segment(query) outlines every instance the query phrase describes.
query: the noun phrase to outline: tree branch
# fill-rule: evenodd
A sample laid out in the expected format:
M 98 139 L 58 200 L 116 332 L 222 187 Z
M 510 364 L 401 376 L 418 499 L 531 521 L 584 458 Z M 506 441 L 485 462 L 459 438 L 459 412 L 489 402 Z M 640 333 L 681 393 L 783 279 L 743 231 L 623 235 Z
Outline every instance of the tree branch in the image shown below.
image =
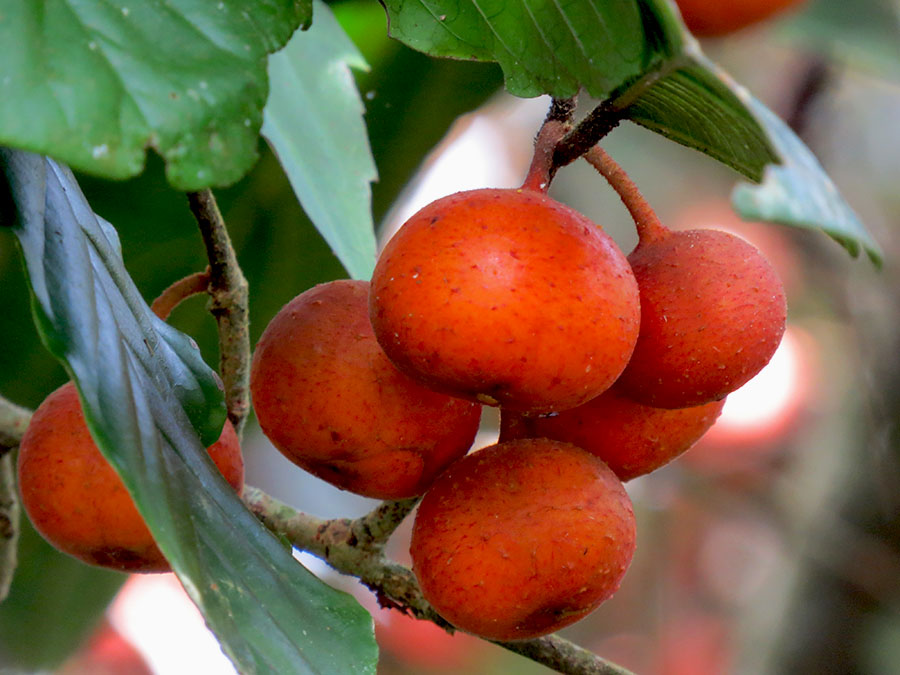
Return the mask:
M 250 410 L 249 382 L 250 352 L 248 308 L 248 284 L 239 266 L 226 227 L 211 190 L 187 193 L 190 207 L 197 221 L 207 251 L 210 278 L 208 291 L 210 295 L 210 310 L 218 323 L 220 372 L 225 388 L 225 397 L 228 415 L 239 435 Z
M 586 153 L 611 131 L 618 126 L 624 116 L 624 111 L 616 105 L 614 100 L 610 99 L 600 104 L 571 131 L 557 146 L 553 155 L 553 162 L 554 170 L 567 165 Z
M 17 447 L 31 419 L 31 411 L 16 405 L 0 395 L 0 458 L 9 452 L 12 448 Z
M 411 570 L 387 559 L 383 553 L 384 540 L 415 504 L 415 499 L 384 503 L 369 514 L 358 519 L 321 519 L 298 511 L 252 486 L 246 486 L 244 492 L 244 502 L 269 530 L 286 538 L 296 547 L 319 557 L 339 572 L 354 576 L 375 592 L 382 607 L 392 607 L 420 619 L 429 620 L 451 632 L 457 630 L 432 608 L 424 597 Z M 628 671 L 556 635 L 541 638 L 512 642 L 495 642 L 500 646 L 568 675 L 633 675 Z M 381 533 L 381 537 L 373 537 L 368 546 L 360 538 L 360 533 L 367 530 Z
M 16 491 L 15 466 L 11 450 L 18 446 L 32 416 L 31 411 L 14 404 L 0 395 L 0 603 L 6 598 L 17 564 L 18 539 L 19 535 L 20 508 Z
M 0 603 L 7 597 L 17 563 L 20 512 L 20 508 L 16 492 L 14 458 L 12 452 L 0 457 Z

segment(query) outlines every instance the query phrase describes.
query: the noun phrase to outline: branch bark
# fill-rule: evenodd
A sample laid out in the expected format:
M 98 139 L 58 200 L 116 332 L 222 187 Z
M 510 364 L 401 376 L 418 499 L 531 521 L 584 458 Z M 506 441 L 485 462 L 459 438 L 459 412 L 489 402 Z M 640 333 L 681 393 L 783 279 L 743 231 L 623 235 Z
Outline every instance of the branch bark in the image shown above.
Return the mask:
M 0 458 L 18 445 L 31 419 L 31 411 L 16 405 L 0 396 Z
M 218 324 L 220 364 L 220 373 L 225 389 L 225 398 L 229 418 L 240 436 L 250 408 L 249 384 L 250 350 L 248 308 L 248 284 L 240 268 L 223 219 L 211 190 L 187 193 L 190 207 L 196 219 L 207 251 L 210 278 L 208 290 L 210 297 L 210 310 Z
M 17 564 L 18 539 L 19 535 L 20 508 L 16 492 L 14 457 L 12 453 L 8 453 L 0 458 L 0 603 L 7 597 Z
M 0 396 L 0 603 L 7 597 L 17 563 L 18 541 L 20 529 L 20 507 L 16 490 L 14 454 L 10 451 L 18 446 L 31 418 L 32 412 L 14 404 Z
M 401 502 L 386 502 L 369 514 L 358 519 L 321 519 L 298 511 L 254 487 L 246 486 L 244 492 L 244 501 L 265 526 L 275 533 L 286 538 L 296 547 L 319 557 L 339 572 L 357 577 L 377 595 L 380 605 L 391 607 L 425 620 L 429 620 L 452 633 L 456 630 L 432 608 L 424 597 L 411 570 L 386 558 L 383 552 L 384 542 L 415 504 L 416 500 L 405 500 Z M 632 675 L 629 671 L 596 655 L 556 635 L 541 638 L 512 642 L 495 642 L 505 648 L 567 675 Z M 367 541 L 359 537 L 367 531 L 381 533 Z

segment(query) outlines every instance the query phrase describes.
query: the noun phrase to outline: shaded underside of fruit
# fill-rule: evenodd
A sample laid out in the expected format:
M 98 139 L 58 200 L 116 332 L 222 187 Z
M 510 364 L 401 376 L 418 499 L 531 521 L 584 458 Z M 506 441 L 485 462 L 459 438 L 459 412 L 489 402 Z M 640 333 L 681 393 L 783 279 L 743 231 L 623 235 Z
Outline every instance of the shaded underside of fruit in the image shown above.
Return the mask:
M 673 460 L 687 450 L 713 425 L 720 414 L 725 401 L 715 401 L 696 407 L 676 409 L 655 408 L 641 404 L 622 395 L 615 386 L 598 397 L 578 407 L 549 416 L 529 416 L 503 410 L 501 414 L 501 439 L 544 437 L 577 445 L 604 461 L 623 482 L 651 472 Z

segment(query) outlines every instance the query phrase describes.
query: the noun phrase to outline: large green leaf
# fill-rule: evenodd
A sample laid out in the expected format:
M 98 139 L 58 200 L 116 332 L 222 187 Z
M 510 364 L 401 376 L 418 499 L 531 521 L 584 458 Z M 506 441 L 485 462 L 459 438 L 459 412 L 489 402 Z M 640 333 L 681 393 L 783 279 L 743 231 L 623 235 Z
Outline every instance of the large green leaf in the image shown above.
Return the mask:
M 13 228 L 20 241 L 34 295 L 34 314 L 47 347 L 66 364 L 77 384 L 91 431 L 101 450 L 119 472 L 166 557 L 240 671 L 250 673 L 374 673 L 376 654 L 371 617 L 349 596 L 326 586 L 293 560 L 290 552 L 249 513 L 212 463 L 194 429 L 193 418 L 210 426 L 219 416 L 220 396 L 201 386 L 207 404 L 201 407 L 192 393 L 190 409 L 179 400 L 182 391 L 196 390 L 198 381 L 214 382 L 212 371 L 195 373 L 187 355 L 169 347 L 173 338 L 157 324 L 124 269 L 110 231 L 92 213 L 69 170 L 50 159 L 18 151 L 1 150 L 0 159 L 19 216 Z
M 784 122 L 757 100 L 747 95 L 746 102 L 765 126 L 783 160 L 783 164 L 768 166 L 762 185 L 739 184 L 732 194 L 733 205 L 741 215 L 747 218 L 812 229 L 821 229 L 837 241 L 855 257 L 863 248 L 871 260 L 878 266 L 882 264 L 883 255 L 880 247 L 867 231 L 855 213 L 842 197 L 813 154 Z
M 0 144 L 49 154 L 80 169 L 112 178 L 126 178 L 142 171 L 147 146 L 154 148 L 167 160 L 169 181 L 183 190 L 232 183 L 246 172 L 256 158 L 258 133 L 267 92 L 266 56 L 285 44 L 298 25 L 311 21 L 311 0 L 219 0 L 201 3 L 196 0 L 109 0 L 85 3 L 77 0 L 5 0 L 0 17 Z
M 557 97 L 569 97 L 583 87 L 594 97 L 604 97 L 624 82 L 638 77 L 681 53 L 685 37 L 676 14 L 665 0 L 589 0 L 562 3 L 549 0 L 384 0 L 390 20 L 390 34 L 413 48 L 437 56 L 498 62 L 503 69 L 507 88 L 514 95 L 529 97 L 547 93 Z
M 354 279 L 370 279 L 375 264 L 376 246 L 371 206 L 370 183 L 378 177 L 370 149 L 363 114 L 365 109 L 348 68 L 368 69 L 364 59 L 335 20 L 327 6 L 317 2 L 315 24 L 307 32 L 297 32 L 286 47 L 269 59 L 270 92 L 264 113 L 262 132 L 275 151 L 306 213 Z
M 761 131 L 760 124 L 738 97 L 736 84 L 697 53 L 685 58 L 683 64 L 648 85 L 623 112 L 624 116 L 634 122 L 681 144 L 698 150 L 723 162 L 754 181 L 761 181 L 765 164 L 779 161 L 768 138 Z M 624 97 L 631 97 L 630 89 L 626 88 Z
M 433 55 L 498 61 L 504 71 L 508 91 L 524 97 L 545 93 L 558 97 L 570 96 L 582 88 L 595 97 L 609 99 L 609 110 L 685 145 L 704 152 L 754 180 L 761 180 L 765 164 L 778 160 L 761 126 L 733 92 L 732 86 L 704 58 L 696 42 L 686 32 L 670 4 L 662 0 L 586 0 L 563 5 L 547 0 L 428 0 L 422 2 L 386 0 L 392 34 L 412 46 Z

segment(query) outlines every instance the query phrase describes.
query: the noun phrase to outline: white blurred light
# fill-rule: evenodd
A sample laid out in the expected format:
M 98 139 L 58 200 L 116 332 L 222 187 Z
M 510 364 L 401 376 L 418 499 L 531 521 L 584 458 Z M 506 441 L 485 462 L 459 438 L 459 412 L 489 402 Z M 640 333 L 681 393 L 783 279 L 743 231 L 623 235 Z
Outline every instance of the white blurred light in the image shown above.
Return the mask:
M 804 384 L 802 378 L 801 343 L 794 331 L 789 327 L 786 331 L 780 344 L 769 363 L 753 378 L 743 386 L 728 396 L 716 426 L 722 431 L 726 428 L 739 429 L 764 427 L 780 420 L 785 411 L 789 409 L 800 396 Z
M 108 612 L 110 622 L 141 654 L 156 675 L 235 675 L 237 671 L 222 651 L 217 640 L 206 626 L 202 616 L 184 590 L 174 574 L 133 575 L 118 593 Z

